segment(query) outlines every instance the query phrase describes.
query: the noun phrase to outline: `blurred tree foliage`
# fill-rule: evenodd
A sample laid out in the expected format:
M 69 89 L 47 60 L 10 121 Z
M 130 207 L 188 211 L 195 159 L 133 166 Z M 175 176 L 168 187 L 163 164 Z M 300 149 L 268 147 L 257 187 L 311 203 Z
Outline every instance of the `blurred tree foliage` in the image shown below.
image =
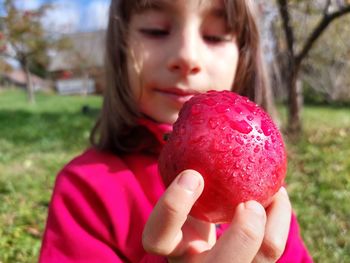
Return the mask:
M 312 89 L 308 91 L 304 91 L 316 93 L 323 103 L 350 103 L 350 74 L 348 74 L 350 71 L 350 16 L 347 16 L 339 20 L 335 21 L 333 25 L 325 35 L 321 36 L 320 41 L 316 43 L 313 49 L 303 65 L 301 78 L 304 82 L 304 88 Z M 306 99 L 310 102 L 314 102 L 311 97 Z
M 280 15 L 280 19 L 276 19 L 274 25 L 277 42 L 276 48 L 277 54 L 275 62 L 278 64 L 277 69 L 277 79 L 281 81 L 279 85 L 284 86 L 287 92 L 288 104 L 288 129 L 291 134 L 298 135 L 302 130 L 301 109 L 302 111 L 303 94 L 302 85 L 299 77 L 304 76 L 307 81 L 309 87 L 317 88 L 321 91 L 327 91 L 325 94 L 334 96 L 334 89 L 340 90 L 340 86 L 344 88 L 345 79 L 340 81 L 339 74 L 339 69 L 344 70 L 348 64 L 347 59 L 349 55 L 348 43 L 345 44 L 345 39 L 349 34 L 343 31 L 345 26 L 349 30 L 348 16 L 345 15 L 350 14 L 350 0 L 317 0 L 313 1 L 299 0 L 276 0 L 276 4 Z M 324 81 L 326 77 L 332 80 Z M 341 41 L 335 41 L 336 38 Z
M 57 35 L 52 34 L 45 29 L 42 22 L 46 13 L 52 6 L 49 4 L 42 4 L 39 8 L 31 10 L 22 10 L 16 7 L 14 0 L 6 0 L 1 3 L 4 14 L 0 19 L 0 26 L 2 41 L 0 52 L 3 57 L 10 57 L 16 60 L 20 65 L 23 71 L 26 73 L 27 83 L 28 98 L 30 102 L 35 102 L 34 91 L 30 72 L 34 72 L 42 76 L 45 76 L 48 63 L 48 52 L 53 49 L 59 49 L 66 48 L 65 39 L 57 37 Z

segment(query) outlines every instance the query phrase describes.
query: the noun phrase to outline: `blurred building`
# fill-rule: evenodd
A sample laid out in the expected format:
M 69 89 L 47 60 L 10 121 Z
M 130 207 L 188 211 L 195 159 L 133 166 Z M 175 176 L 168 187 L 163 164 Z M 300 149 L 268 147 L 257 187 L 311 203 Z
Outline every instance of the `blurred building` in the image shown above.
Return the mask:
M 104 86 L 104 45 L 105 31 L 86 32 L 81 32 L 69 35 L 67 37 L 69 48 L 58 52 L 52 55 L 49 67 L 49 71 L 55 83 L 55 88 L 59 94 L 79 94 L 102 93 Z

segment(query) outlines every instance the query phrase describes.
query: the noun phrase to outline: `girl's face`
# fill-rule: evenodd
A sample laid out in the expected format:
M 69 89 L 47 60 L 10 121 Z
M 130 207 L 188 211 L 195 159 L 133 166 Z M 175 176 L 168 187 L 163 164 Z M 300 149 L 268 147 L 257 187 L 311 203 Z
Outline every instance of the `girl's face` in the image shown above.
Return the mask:
M 142 113 L 158 122 L 171 123 L 175 121 L 182 106 L 190 97 L 197 93 L 201 93 L 211 90 L 231 90 L 236 70 L 239 53 L 235 35 L 230 32 L 226 21 L 224 5 L 221 0 L 206 1 L 196 0 L 154 0 L 151 5 L 132 15 L 129 26 L 128 37 L 128 75 L 132 91 Z

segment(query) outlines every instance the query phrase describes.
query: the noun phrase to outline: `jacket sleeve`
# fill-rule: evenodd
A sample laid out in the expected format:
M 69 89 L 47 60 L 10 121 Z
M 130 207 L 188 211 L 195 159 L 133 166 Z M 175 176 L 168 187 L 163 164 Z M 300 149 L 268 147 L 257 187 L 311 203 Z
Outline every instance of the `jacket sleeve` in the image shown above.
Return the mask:
M 149 158 L 134 157 L 134 162 L 143 168 L 140 175 L 129 168 L 131 164 L 116 156 L 95 151 L 88 151 L 71 162 L 58 174 L 50 204 L 48 216 L 39 259 L 40 263 L 58 263 L 81 262 L 87 263 L 130 262 L 166 262 L 164 258 L 147 254 L 143 248 L 141 240 L 144 226 L 153 208 L 155 201 L 162 190 L 151 179 L 157 168 Z M 145 171 L 144 167 L 148 167 Z
M 103 203 L 99 192 L 79 175 L 66 170 L 63 170 L 58 176 L 50 205 L 48 218 L 40 255 L 39 262 L 47 263 L 86 262 L 125 262 L 123 256 L 114 245 L 113 237 L 108 230 L 112 227 L 105 204 Z

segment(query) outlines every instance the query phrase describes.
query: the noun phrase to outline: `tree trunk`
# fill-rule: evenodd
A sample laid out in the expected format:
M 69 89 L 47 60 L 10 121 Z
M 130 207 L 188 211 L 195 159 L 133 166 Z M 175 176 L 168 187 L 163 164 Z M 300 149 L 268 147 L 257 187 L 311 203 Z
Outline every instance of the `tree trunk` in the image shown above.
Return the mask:
M 300 136 L 302 129 L 302 122 L 301 115 L 303 104 L 303 99 L 302 84 L 298 81 L 297 76 L 298 76 L 299 66 L 292 66 L 289 70 L 287 81 L 287 87 L 289 92 L 288 97 L 288 124 L 287 128 L 288 132 L 291 136 L 296 137 Z
M 89 75 L 87 71 L 87 69 L 83 69 L 82 73 L 83 79 L 83 89 L 82 94 L 83 96 L 87 96 L 88 94 L 88 85 Z
M 25 73 L 26 77 L 26 86 L 28 97 L 28 101 L 32 104 L 36 103 L 35 102 L 34 86 L 33 83 L 32 78 L 30 72 L 26 63 L 24 63 L 23 67 L 22 67 Z

